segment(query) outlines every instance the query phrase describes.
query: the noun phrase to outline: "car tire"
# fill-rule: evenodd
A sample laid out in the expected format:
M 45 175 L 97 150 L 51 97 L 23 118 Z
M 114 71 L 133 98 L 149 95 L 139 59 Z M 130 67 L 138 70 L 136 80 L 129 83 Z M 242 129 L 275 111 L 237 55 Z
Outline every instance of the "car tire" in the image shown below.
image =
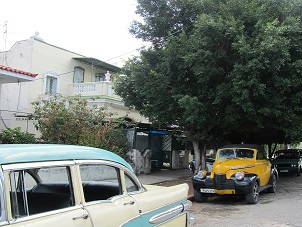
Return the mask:
M 256 181 L 252 183 L 252 189 L 250 193 L 246 195 L 246 202 L 249 204 L 257 204 L 259 200 L 259 185 L 257 181 Z
M 204 195 L 200 192 L 194 189 L 194 200 L 197 202 L 202 202 L 206 201 L 206 199 L 205 195 Z
M 270 189 L 269 187 L 267 191 L 270 193 L 276 193 L 277 189 L 277 177 L 274 173 L 271 180 L 271 185 Z

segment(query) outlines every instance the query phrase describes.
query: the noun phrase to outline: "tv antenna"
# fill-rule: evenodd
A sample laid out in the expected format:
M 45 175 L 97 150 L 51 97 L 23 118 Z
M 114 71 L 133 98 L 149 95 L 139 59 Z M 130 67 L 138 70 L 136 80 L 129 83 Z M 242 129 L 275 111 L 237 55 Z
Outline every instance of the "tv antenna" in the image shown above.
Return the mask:
M 4 46 L 4 51 L 6 51 L 7 37 L 7 27 L 8 21 L 4 21 L 3 28 L 3 37 L 4 45 L 3 48 Z

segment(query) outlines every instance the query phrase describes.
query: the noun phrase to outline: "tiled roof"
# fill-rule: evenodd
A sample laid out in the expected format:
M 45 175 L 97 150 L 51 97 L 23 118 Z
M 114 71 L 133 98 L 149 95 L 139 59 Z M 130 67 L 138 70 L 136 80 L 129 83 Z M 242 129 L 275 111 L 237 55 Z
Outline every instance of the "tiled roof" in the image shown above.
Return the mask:
M 20 70 L 9 67 L 8 66 L 0 65 L 0 69 L 2 70 L 6 70 L 7 71 L 21 74 L 26 75 L 31 77 L 35 77 L 39 74 L 35 74 L 33 73 L 27 72 Z

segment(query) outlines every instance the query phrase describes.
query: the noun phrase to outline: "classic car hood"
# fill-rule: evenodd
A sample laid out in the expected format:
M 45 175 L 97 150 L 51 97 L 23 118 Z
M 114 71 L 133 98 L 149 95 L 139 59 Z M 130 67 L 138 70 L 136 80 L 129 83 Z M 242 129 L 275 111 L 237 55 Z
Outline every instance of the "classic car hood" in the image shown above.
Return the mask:
M 213 166 L 213 171 L 216 173 L 226 173 L 226 171 L 230 170 L 243 169 L 250 168 L 255 166 L 255 161 L 251 159 L 219 159 L 221 160 L 216 160 Z

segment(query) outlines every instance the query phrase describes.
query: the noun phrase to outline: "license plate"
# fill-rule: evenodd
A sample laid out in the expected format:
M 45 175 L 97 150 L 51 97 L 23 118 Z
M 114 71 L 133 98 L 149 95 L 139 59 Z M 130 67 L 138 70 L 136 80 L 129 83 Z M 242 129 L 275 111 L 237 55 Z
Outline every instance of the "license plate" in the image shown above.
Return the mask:
M 215 189 L 200 189 L 200 192 L 203 193 L 215 193 Z
M 280 172 L 288 172 L 288 170 L 280 170 Z

